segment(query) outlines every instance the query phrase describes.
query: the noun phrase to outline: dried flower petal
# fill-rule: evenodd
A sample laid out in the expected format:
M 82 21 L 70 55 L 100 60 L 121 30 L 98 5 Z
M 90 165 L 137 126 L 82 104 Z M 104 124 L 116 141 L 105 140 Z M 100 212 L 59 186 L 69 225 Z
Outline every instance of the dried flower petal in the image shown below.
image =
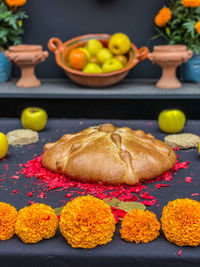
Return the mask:
M 184 169 L 188 167 L 189 162 L 181 162 L 181 163 L 177 161 L 173 169 L 154 179 L 155 180 L 150 180 L 144 183 L 139 183 L 133 186 L 123 184 L 117 185 L 111 185 L 100 183 L 82 182 L 71 179 L 62 174 L 56 173 L 49 170 L 45 168 L 42 164 L 42 155 L 29 161 L 23 165 L 25 167 L 19 172 L 29 178 L 35 177 L 41 181 L 37 184 L 41 186 L 41 182 L 45 184 L 47 187 L 46 191 L 57 189 L 58 190 L 70 190 L 66 197 L 72 196 L 71 200 L 74 196 L 90 194 L 101 199 L 110 198 L 117 198 L 123 201 L 136 201 L 141 202 L 136 194 L 143 194 L 145 189 L 147 191 L 147 185 L 155 182 L 162 181 L 171 181 L 173 178 L 171 173 L 176 172 L 180 169 Z M 157 201 L 152 195 L 152 201 L 146 201 L 142 202 L 143 204 L 154 205 Z

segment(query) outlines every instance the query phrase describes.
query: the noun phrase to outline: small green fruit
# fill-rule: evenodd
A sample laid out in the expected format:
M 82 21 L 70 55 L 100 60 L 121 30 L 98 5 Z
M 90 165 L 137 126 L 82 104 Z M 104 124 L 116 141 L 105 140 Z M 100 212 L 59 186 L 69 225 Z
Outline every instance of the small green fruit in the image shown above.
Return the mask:
M 101 42 L 96 39 L 90 39 L 87 44 L 87 48 L 91 56 L 95 56 L 102 48 L 103 46 Z
M 112 58 L 108 60 L 103 64 L 102 68 L 104 73 L 106 73 L 116 71 L 122 69 L 123 67 L 122 63 L 117 59 L 116 58 Z
M 97 53 L 97 57 L 101 64 L 102 63 L 103 63 L 112 58 L 113 56 L 109 49 L 107 48 L 103 48 Z
M 21 121 L 23 128 L 28 129 L 30 129 L 34 131 L 40 131 L 44 129 L 46 125 L 48 117 L 47 113 L 44 109 L 37 107 L 29 107 L 25 109 L 24 109 L 21 115 Z
M 180 110 L 174 109 L 170 109 L 172 110 L 163 110 L 159 115 L 158 120 L 159 126 L 162 131 L 166 133 L 178 133 L 182 131 L 184 127 L 186 119 L 186 117 L 184 113 Z
M 84 69 L 83 70 L 84 73 L 92 74 L 93 72 L 93 74 L 98 73 L 102 73 L 102 70 L 100 66 L 95 63 L 88 63 Z

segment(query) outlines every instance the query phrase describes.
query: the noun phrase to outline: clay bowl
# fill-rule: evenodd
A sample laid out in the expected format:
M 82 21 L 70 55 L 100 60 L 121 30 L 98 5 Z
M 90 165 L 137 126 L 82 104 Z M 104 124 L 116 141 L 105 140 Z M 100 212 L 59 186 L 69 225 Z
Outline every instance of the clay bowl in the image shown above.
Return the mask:
M 78 71 L 71 68 L 68 63 L 69 59 L 69 55 L 72 50 L 76 48 L 85 46 L 89 39 L 97 39 L 102 42 L 103 46 L 107 47 L 109 39 L 110 39 L 111 35 L 107 34 L 90 34 L 86 35 L 83 35 L 69 40 L 64 43 L 59 39 L 54 37 L 50 39 L 48 43 L 48 47 L 51 51 L 55 53 L 56 63 L 62 68 L 63 68 L 67 76 L 73 81 L 83 86 L 96 88 L 107 87 L 117 83 L 123 79 L 135 65 L 146 58 L 149 52 L 148 47 L 142 47 L 139 49 L 133 44 L 131 44 L 131 48 L 127 55 L 128 61 L 126 65 L 120 70 L 108 73 L 94 74 L 89 74 Z

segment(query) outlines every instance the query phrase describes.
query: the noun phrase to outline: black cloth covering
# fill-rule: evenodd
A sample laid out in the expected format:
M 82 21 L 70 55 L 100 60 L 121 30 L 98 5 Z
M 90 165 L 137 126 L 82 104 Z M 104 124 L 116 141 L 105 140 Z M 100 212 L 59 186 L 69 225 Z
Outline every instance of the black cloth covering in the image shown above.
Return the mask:
M 62 236 L 58 229 L 56 236 L 49 240 L 44 240 L 36 244 L 25 244 L 16 236 L 6 241 L 0 241 L 0 267 L 55 267 L 103 267 L 126 267 L 135 266 L 139 267 L 174 266 L 178 267 L 195 266 L 200 266 L 200 247 L 179 247 L 167 241 L 162 232 L 158 239 L 146 244 L 138 244 L 126 242 L 121 239 L 119 234 L 120 224 L 118 224 L 113 239 L 109 244 L 89 250 L 81 249 L 73 249 Z M 128 126 L 134 129 L 141 129 L 152 134 L 158 139 L 163 140 L 166 134 L 162 133 L 159 129 L 157 121 L 139 121 L 98 120 L 76 119 L 71 120 L 65 119 L 49 119 L 45 130 L 39 133 L 40 140 L 32 146 L 14 147 L 10 146 L 6 161 L 0 161 L 0 175 L 6 174 L 6 178 L 0 182 L 0 201 L 9 203 L 15 206 L 18 210 L 29 205 L 29 199 L 36 202 L 44 203 L 50 205 L 54 208 L 62 205 L 61 200 L 66 200 L 65 195 L 67 191 L 55 191 L 55 195 L 50 191 L 46 193 L 48 198 L 44 199 L 38 198 L 36 193 L 32 198 L 27 197 L 27 192 L 37 188 L 31 181 L 35 179 L 28 179 L 23 175 L 17 180 L 11 178 L 19 169 L 18 164 L 25 163 L 33 158 L 34 155 L 39 155 L 42 153 L 44 144 L 58 140 L 63 134 L 77 132 L 89 126 L 97 125 L 101 123 L 110 122 L 119 127 L 124 126 Z M 148 184 L 148 190 L 153 189 L 152 193 L 158 200 L 158 204 L 147 208 L 156 213 L 160 221 L 163 208 L 168 202 L 177 198 L 191 198 L 196 200 L 200 200 L 200 196 L 191 196 L 191 194 L 200 193 L 200 157 L 196 149 L 189 149 L 175 152 L 180 156 L 180 161 L 191 161 L 188 169 L 179 170 L 172 181 L 168 182 L 171 186 L 157 190 L 155 187 L 156 183 Z M 20 121 L 15 119 L 0 119 L 0 132 L 6 133 L 11 130 L 21 128 Z M 196 134 L 200 134 L 200 121 L 187 121 L 184 131 Z M 192 183 L 186 183 L 184 178 L 188 176 L 192 177 Z M 18 190 L 20 194 L 12 194 L 13 190 Z M 182 250 L 182 254 L 178 256 L 179 250 Z M 5 165 L 8 165 L 8 171 L 6 170 Z

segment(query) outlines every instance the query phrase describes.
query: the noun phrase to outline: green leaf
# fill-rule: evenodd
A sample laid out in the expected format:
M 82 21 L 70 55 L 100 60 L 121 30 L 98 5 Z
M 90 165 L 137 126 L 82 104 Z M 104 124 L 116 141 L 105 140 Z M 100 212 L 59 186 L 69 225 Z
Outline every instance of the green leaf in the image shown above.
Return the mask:
M 162 29 L 161 31 L 160 29 L 156 27 L 155 30 L 156 28 L 156 30 L 160 35 L 162 37 L 167 41 L 169 41 L 169 39 L 167 35 L 163 32 L 162 33 Z
M 63 207 L 59 207 L 54 209 L 56 215 L 60 215 L 61 211 L 62 211 Z
M 127 212 L 129 212 L 134 209 L 146 210 L 146 206 L 141 203 L 135 202 L 123 202 L 121 203 L 120 203 L 118 207 L 120 208 L 118 209 L 121 209 Z
M 103 199 L 104 202 L 110 206 L 114 207 L 118 207 L 121 201 L 116 198 L 112 198 L 110 201 L 110 198 L 105 198 L 107 199 Z
M 172 12 L 172 19 L 167 23 L 167 27 L 169 27 L 169 31 L 168 31 L 170 34 L 164 31 L 164 28 L 156 28 L 156 31 L 159 33 L 155 36 L 153 36 L 152 40 L 154 40 L 160 37 L 164 38 L 167 42 L 169 44 L 182 44 L 186 45 L 188 49 L 191 49 L 194 53 L 199 54 L 200 52 L 200 36 L 197 32 L 195 28 L 196 21 L 200 21 L 200 7 L 194 8 L 185 8 L 182 4 L 181 0 L 168 0 L 169 4 L 170 5 L 168 5 Z
M 22 24 L 18 23 L 19 20 L 22 20 L 27 18 L 28 17 L 21 7 L 15 10 L 15 11 L 7 6 L 4 1 L 0 1 L 0 46 L 6 48 L 7 48 L 11 45 L 19 44 L 22 42 L 21 39 L 23 32 Z
M 195 14 L 200 15 L 200 7 L 197 7 L 195 10 Z
M 133 201 L 134 202 L 127 202 L 121 201 L 116 198 L 112 198 L 111 200 L 108 198 L 102 200 L 104 201 L 104 202 L 110 206 L 113 207 L 121 209 L 127 212 L 129 212 L 133 209 L 137 209 L 146 210 L 146 206 L 141 203 Z

